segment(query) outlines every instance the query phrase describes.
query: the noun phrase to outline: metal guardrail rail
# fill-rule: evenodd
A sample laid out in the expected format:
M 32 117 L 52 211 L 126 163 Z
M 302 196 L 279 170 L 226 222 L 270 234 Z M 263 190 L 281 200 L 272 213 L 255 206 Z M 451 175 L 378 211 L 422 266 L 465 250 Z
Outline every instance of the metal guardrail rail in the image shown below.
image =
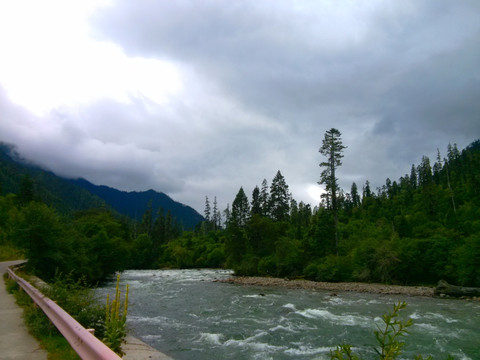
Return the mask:
M 38 290 L 22 278 L 15 274 L 11 268 L 6 268 L 9 274 L 33 300 L 43 311 L 62 334 L 81 358 L 87 360 L 120 360 L 121 358 L 74 319 L 52 300 L 45 296 Z

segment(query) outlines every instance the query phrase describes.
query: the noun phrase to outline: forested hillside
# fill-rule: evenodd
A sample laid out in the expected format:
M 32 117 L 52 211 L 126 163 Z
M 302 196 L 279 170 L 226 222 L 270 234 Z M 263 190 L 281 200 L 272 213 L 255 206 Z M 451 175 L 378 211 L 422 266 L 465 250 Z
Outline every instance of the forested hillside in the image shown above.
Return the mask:
M 440 152 L 433 163 L 426 155 L 417 166 L 413 165 L 401 179 L 393 181 L 387 178 L 384 185 L 377 189 L 371 189 L 369 182 L 359 186 L 353 183 L 349 192 L 334 187 L 334 198 L 331 185 L 319 206 L 313 209 L 308 205 L 292 199 L 285 179 L 279 170 L 269 186 L 266 180 L 254 189 L 249 199 L 241 187 L 232 203 L 232 207 L 221 214 L 216 207 L 212 210 L 207 197 L 205 214 L 206 220 L 194 234 L 189 233 L 163 246 L 160 264 L 184 267 L 207 266 L 225 266 L 234 269 L 237 274 L 308 278 L 321 281 L 349 281 L 388 282 L 404 284 L 434 284 L 440 279 L 463 285 L 480 286 L 480 141 L 476 141 L 460 152 L 455 145 L 449 145 L 444 158 Z M 321 164 L 325 181 L 331 181 L 327 160 Z M 342 156 L 339 151 L 338 164 Z
M 151 190 L 139 192 L 134 191 L 130 192 L 120 191 L 111 187 L 95 185 L 84 179 L 78 179 L 74 180 L 68 180 L 72 183 L 87 190 L 92 194 L 97 196 L 102 199 L 114 209 L 121 214 L 127 215 L 134 220 L 140 220 L 149 206 L 156 215 L 160 209 L 164 215 L 168 212 L 186 229 L 192 229 L 204 219 L 199 213 L 189 206 L 180 203 L 173 200 L 165 194 Z
M 50 172 L 42 169 L 25 161 L 15 151 L 15 147 L 0 143 L 0 194 L 19 193 L 22 183 L 25 179 L 29 179 L 34 188 L 37 199 L 51 206 L 61 213 L 65 214 L 72 211 L 93 208 L 103 207 L 107 206 L 103 200 L 84 189 L 70 183 Z
M 165 194 L 151 190 L 140 192 L 124 192 L 110 187 L 95 185 L 83 179 L 65 179 L 29 163 L 19 157 L 14 147 L 0 143 L 0 194 L 19 193 L 22 182 L 27 178 L 30 180 L 38 200 L 52 207 L 63 215 L 74 211 L 105 207 L 113 210 L 134 220 L 140 220 L 146 210 L 150 207 L 155 218 L 160 209 L 163 215 L 170 214 L 180 226 L 186 229 L 192 229 L 204 218 L 196 211 L 190 207 L 175 201 Z
M 279 170 L 269 185 L 266 179 L 253 190 L 249 198 L 241 186 L 231 206 L 220 212 L 215 197 L 212 204 L 206 196 L 205 219 L 192 231 L 183 231 L 170 213 L 156 212 L 149 206 L 139 222 L 120 216 L 104 207 L 63 214 L 42 201 L 29 174 L 17 181 L 16 192 L 6 192 L 4 186 L 0 200 L 0 249 L 9 248 L 21 249 L 30 260 L 28 265 L 46 279 L 53 277 L 56 271 L 72 273 L 74 277 L 84 277 L 92 283 L 102 279 L 115 271 L 127 268 L 202 267 L 225 267 L 234 269 L 237 274 L 306 278 L 321 281 L 353 281 L 410 284 L 435 284 L 440 278 L 459 285 L 480 286 L 480 141 L 476 141 L 460 152 L 455 145 L 449 145 L 444 158 L 440 152 L 433 164 L 427 156 L 399 179 L 393 181 L 387 178 L 384 185 L 374 190 L 368 181 L 360 187 L 353 182 L 348 193 L 338 187 L 335 172 L 342 159 L 340 133 L 331 132 L 325 136 L 324 144 L 335 147 L 320 153 L 328 158 L 321 162 L 320 181 L 327 189 L 319 206 L 312 209 L 310 205 L 296 202 L 292 197 L 286 180 Z M 3 174 L 11 168 L 2 168 Z

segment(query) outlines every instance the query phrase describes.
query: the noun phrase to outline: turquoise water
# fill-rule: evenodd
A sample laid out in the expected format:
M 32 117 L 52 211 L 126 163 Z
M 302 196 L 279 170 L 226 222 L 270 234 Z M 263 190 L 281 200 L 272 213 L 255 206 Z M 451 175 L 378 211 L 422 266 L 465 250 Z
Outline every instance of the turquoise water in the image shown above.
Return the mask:
M 391 310 L 394 303 L 405 300 L 408 304 L 402 315 L 414 321 L 402 359 L 413 359 L 414 354 L 433 355 L 435 359 L 444 359 L 449 352 L 457 359 L 480 359 L 480 303 L 461 300 L 340 292 L 335 297 L 326 291 L 319 291 L 233 285 L 212 281 L 229 277 L 232 272 L 220 270 L 148 270 L 144 271 L 126 271 L 121 275 L 122 286 L 128 283 L 130 287 L 130 303 L 128 321 L 130 332 L 152 346 L 178 360 L 185 359 L 205 360 L 218 359 L 329 359 L 330 351 L 342 343 L 349 343 L 365 359 L 375 359 L 373 331 L 381 324 L 381 315 Z M 113 295 L 115 283 L 98 290 L 102 296 L 108 291 Z

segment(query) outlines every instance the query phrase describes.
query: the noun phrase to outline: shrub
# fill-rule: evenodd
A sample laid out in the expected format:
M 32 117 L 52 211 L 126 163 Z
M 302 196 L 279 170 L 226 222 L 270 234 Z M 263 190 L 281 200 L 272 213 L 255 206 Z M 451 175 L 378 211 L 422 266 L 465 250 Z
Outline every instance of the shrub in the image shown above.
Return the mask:
M 114 351 L 120 355 L 124 355 L 121 346 L 127 334 L 126 325 L 126 320 L 128 309 L 128 284 L 126 287 L 126 291 L 123 306 L 123 311 L 121 311 L 122 306 L 121 301 L 121 295 L 119 287 L 120 277 L 118 274 L 116 287 L 115 298 L 110 302 L 108 293 L 106 304 L 105 332 L 102 341 Z

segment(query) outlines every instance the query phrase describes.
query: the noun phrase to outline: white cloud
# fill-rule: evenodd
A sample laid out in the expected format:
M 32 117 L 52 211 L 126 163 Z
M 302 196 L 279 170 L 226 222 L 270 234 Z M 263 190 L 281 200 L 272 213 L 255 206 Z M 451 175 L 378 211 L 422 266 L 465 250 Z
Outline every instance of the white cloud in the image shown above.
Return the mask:
M 129 102 L 132 97 L 144 97 L 159 104 L 164 104 L 182 88 L 182 80 L 178 69 L 170 63 L 159 59 L 131 58 L 125 55 L 120 47 L 112 43 L 95 41 L 89 37 L 88 16 L 105 3 L 94 1 L 17 1 L 0 3 L 0 46 L 2 53 L 0 60 L 0 82 L 12 100 L 26 107 L 38 115 L 47 113 L 55 108 L 67 105 L 85 105 L 105 96 L 123 102 Z

